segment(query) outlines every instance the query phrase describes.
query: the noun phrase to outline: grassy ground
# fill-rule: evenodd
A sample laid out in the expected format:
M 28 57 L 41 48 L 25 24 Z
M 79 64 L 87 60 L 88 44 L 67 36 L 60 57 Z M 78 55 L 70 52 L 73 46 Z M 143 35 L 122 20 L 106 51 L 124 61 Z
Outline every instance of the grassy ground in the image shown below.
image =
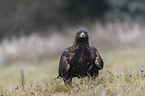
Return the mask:
M 74 87 L 65 86 L 62 80 L 60 79 L 54 80 L 57 76 L 58 63 L 59 59 L 57 57 L 56 59 L 37 62 L 20 62 L 16 64 L 14 64 L 10 66 L 1 66 L 0 69 L 0 94 L 5 96 L 9 95 L 14 96 L 22 95 L 27 96 L 59 96 L 97 96 L 95 95 L 102 96 L 134 96 L 145 96 L 145 78 L 144 74 L 145 66 L 144 62 L 145 60 L 145 52 L 144 48 L 136 48 L 132 49 L 126 49 L 122 50 L 107 52 L 101 52 L 101 54 L 104 60 L 105 64 L 105 66 L 103 70 L 101 70 L 99 75 L 96 81 L 88 81 L 85 77 L 82 82 L 78 79 L 74 77 L 72 86 Z M 25 83 L 24 84 L 24 89 L 22 86 L 21 74 L 20 73 L 21 69 L 23 69 Z

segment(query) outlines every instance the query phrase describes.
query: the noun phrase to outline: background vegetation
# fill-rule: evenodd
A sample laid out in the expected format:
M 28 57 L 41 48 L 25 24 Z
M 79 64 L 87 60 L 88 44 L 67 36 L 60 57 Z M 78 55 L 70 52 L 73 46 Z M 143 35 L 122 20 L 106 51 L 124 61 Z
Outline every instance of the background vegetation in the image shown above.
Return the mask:
M 0 12 L 0 22 L 0 35 L 1 39 L 5 38 L 6 37 L 18 36 L 18 37 L 22 35 L 28 35 L 32 33 L 36 33 L 36 32 L 41 34 L 48 33 L 52 33 L 51 31 L 47 31 L 51 28 L 55 28 L 59 30 L 63 33 L 64 32 L 60 30 L 63 28 L 70 27 L 75 27 L 80 25 L 85 25 L 90 26 L 97 22 L 107 23 L 109 21 L 113 22 L 117 20 L 122 21 L 120 22 L 127 21 L 135 21 L 133 22 L 139 21 L 143 23 L 144 22 L 145 8 L 145 1 L 143 0 L 68 0 L 61 0 L 63 1 L 57 0 L 8 0 L 0 1 L 0 7 L 1 5 Z

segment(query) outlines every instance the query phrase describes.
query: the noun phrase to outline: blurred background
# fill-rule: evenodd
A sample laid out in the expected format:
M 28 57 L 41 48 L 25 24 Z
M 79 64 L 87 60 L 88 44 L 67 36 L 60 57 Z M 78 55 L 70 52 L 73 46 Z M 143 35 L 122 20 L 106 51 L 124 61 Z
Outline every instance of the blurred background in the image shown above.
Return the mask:
M 105 52 L 111 50 L 115 50 L 127 48 L 138 47 L 144 46 L 145 38 L 145 22 L 144 24 L 145 18 L 145 0 L 1 0 L 0 3 L 0 65 L 9 65 L 15 62 L 20 61 L 40 61 L 46 59 L 59 58 L 66 47 L 71 46 L 73 42 L 75 34 L 79 29 L 83 28 L 89 31 L 90 40 L 90 44 L 94 45 L 97 48 L 102 52 Z

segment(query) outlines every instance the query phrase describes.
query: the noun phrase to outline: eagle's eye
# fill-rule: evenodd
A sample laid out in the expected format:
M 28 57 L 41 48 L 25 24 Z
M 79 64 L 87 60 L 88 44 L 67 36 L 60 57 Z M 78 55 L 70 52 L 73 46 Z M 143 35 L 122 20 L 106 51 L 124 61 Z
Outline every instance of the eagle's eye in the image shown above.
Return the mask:
M 75 34 L 78 36 L 81 34 L 77 33 Z

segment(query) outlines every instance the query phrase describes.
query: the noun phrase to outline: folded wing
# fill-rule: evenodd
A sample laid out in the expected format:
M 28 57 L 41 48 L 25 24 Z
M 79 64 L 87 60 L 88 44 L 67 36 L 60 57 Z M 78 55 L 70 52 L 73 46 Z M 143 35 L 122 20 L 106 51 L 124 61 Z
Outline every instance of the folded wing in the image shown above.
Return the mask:
M 59 76 L 61 77 L 65 77 L 65 75 L 68 71 L 70 68 L 70 64 L 68 63 L 69 53 L 70 53 L 68 49 L 66 49 L 63 53 L 60 60 L 59 65 Z
M 104 63 L 97 49 L 93 46 L 91 46 L 92 56 L 93 60 L 94 58 L 94 63 L 98 70 L 99 70 L 103 69 Z

